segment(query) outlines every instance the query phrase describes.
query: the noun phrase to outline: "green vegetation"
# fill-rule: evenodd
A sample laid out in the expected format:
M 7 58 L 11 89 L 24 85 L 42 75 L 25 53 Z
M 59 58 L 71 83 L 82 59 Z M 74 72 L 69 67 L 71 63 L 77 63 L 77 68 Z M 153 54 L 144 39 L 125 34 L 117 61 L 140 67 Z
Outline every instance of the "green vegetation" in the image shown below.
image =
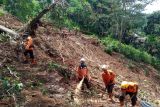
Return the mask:
M 4 10 L 0 8 L 0 16 L 3 16 L 5 14 Z
M 2 87 L 1 91 L 2 93 L 3 91 L 3 95 L 1 92 L 1 95 L 2 98 L 13 95 L 14 94 L 12 93 L 17 94 L 22 90 L 23 84 L 20 82 L 16 80 L 11 80 L 11 78 L 5 78 L 1 80 L 0 81 L 2 82 L 1 87 Z
M 144 50 L 151 54 L 152 55 L 158 58 L 160 58 L 160 53 L 159 55 L 160 51 L 160 38 L 156 36 L 150 36 L 152 35 L 148 36 L 148 38 L 144 46 L 143 45 Z
M 62 65 L 55 63 L 57 62 L 52 62 L 50 63 L 49 64 L 49 69 L 47 69 L 51 72 L 52 71 L 58 71 L 58 72 L 60 76 L 61 74 L 62 78 L 63 76 L 66 81 L 67 83 L 70 78 L 75 76 L 73 72 L 66 67 Z
M 88 34 L 94 34 L 100 37 L 107 35 L 115 36 L 117 40 L 123 42 L 124 37 L 129 37 L 136 33 L 138 34 L 142 34 L 147 37 L 147 41 L 143 44 L 134 45 L 130 43 L 127 44 L 132 45 L 135 47 L 130 46 L 120 43 L 110 38 L 106 38 L 103 42 L 106 46 L 106 52 L 110 54 L 114 51 L 119 52 L 123 54 L 127 57 L 136 61 L 150 64 L 158 68 L 159 62 L 158 58 L 159 58 L 160 47 L 159 34 L 160 27 L 159 22 L 160 16 L 160 12 L 156 12 L 152 14 L 148 15 L 142 12 L 146 4 L 151 2 L 154 0 L 142 0 L 138 2 L 131 0 L 74 0 L 65 0 L 58 5 L 44 16 L 43 19 L 44 20 L 51 22 L 58 27 L 67 27 L 70 29 L 78 30 Z M 17 17 L 19 19 L 24 22 L 31 20 L 35 16 L 43 9 L 51 4 L 51 0 L 45 0 L 47 1 L 41 0 L 42 1 L 36 0 L 13 0 L 1 0 L 0 4 L 3 8 L 6 11 Z M 53 63 L 49 65 L 49 69 L 58 69 L 62 67 L 54 63 Z M 0 41 L 6 41 L 8 38 L 1 35 L 0 37 Z M 133 47 L 139 48 L 141 50 L 138 50 Z M 0 12 L 0 14 L 2 13 L 4 12 Z
M 156 11 L 158 12 L 155 12 L 147 17 L 148 22 L 147 20 L 147 26 L 145 26 L 144 30 L 146 34 L 158 36 L 160 36 L 160 11 Z
M 3 42 L 5 42 L 9 40 L 9 36 L 7 34 L 3 33 L 1 33 L 0 36 L 0 43 Z
M 36 0 L 13 0 L 15 1 L 9 0 L 2 0 L 3 2 L 3 3 L 5 10 L 6 10 L 10 13 L 18 18 L 23 21 L 27 21 L 31 19 L 41 10 L 40 3 Z
M 62 68 L 62 66 L 54 62 L 50 62 L 52 63 L 49 63 L 48 68 L 50 70 L 56 70 L 60 68 L 61 66 Z
M 16 75 L 17 73 L 16 74 L 16 69 L 13 67 L 6 66 L 6 67 L 1 68 L 0 73 L 1 71 L 0 76 L 0 91 L 1 89 L 0 94 L 0 99 L 11 97 L 15 96 L 14 97 L 18 96 L 23 88 L 23 85 L 19 79 Z
M 100 34 L 98 35 L 103 35 L 107 33 L 112 34 L 116 33 L 122 36 L 122 32 L 137 29 L 142 29 L 144 24 L 145 24 L 145 15 L 140 12 L 144 9 L 145 2 L 146 3 L 153 0 L 144 0 L 140 1 L 143 3 L 135 3 L 135 1 L 116 0 L 82 0 L 84 1 L 78 0 L 66 0 L 55 8 L 44 17 L 45 19 L 50 21 L 54 23 L 55 25 L 59 26 L 72 28 L 76 26 L 81 28 L 80 29 L 86 32 L 90 32 Z M 2 0 L 0 4 L 4 5 L 4 8 L 13 15 L 19 18 L 20 20 L 25 21 L 31 20 L 35 15 L 45 7 L 46 7 L 51 4 L 51 0 L 45 0 L 47 1 L 41 0 L 42 1 L 36 0 L 14 0 L 14 2 L 11 0 Z
M 49 93 L 47 89 L 46 88 L 42 86 L 41 89 L 40 89 L 43 95 L 47 95 Z
M 113 39 L 109 37 L 105 37 L 107 38 L 103 38 L 101 41 L 106 47 L 106 52 L 110 54 L 112 54 L 113 51 L 118 52 L 126 56 L 126 57 L 138 62 L 143 62 L 151 65 L 158 69 L 160 69 L 160 60 L 159 60 L 156 58 L 147 53 L 147 52 L 136 49 L 134 47 L 127 45 L 124 44 L 119 42 L 119 41 Z
M 105 47 L 106 52 L 111 55 L 115 52 L 121 53 L 126 57 L 130 59 L 126 66 L 133 71 L 138 72 L 136 63 L 143 67 L 144 75 L 150 75 L 150 69 L 145 65 L 151 65 L 160 71 L 160 11 L 156 12 L 152 14 L 147 14 L 143 13 L 145 6 L 155 0 L 56 0 L 60 2 L 53 9 L 43 16 L 42 20 L 46 22 L 42 23 L 43 28 L 41 27 L 42 32 L 35 32 L 39 34 L 46 33 L 49 35 L 55 34 L 55 32 L 51 31 L 51 26 L 49 26 L 49 30 L 45 27 L 48 22 L 55 26 L 59 28 L 66 27 L 70 30 L 70 29 L 81 32 L 93 37 L 101 38 L 101 43 L 103 43 Z M 50 93 L 50 88 L 48 82 L 53 82 L 51 77 L 48 74 L 51 74 L 54 72 L 57 76 L 58 73 L 68 85 L 72 84 L 71 80 L 75 78 L 74 72 L 69 68 L 56 62 L 51 62 L 47 65 L 41 67 L 44 69 L 39 68 L 39 65 L 32 71 L 31 66 L 26 66 L 24 71 L 30 71 L 32 72 L 25 72 L 24 73 L 22 69 L 21 76 L 26 78 L 20 78 L 14 67 L 0 64 L 0 100 L 11 97 L 15 98 L 15 102 L 24 103 L 21 101 L 17 101 L 22 97 L 25 99 L 24 104 L 21 105 L 27 104 L 25 97 L 21 95 L 21 92 L 25 85 L 25 89 L 40 90 L 43 95 L 48 95 L 54 92 Z M 11 14 L 16 17 L 20 21 L 26 23 L 30 22 L 43 9 L 51 5 L 51 0 L 0 0 L 0 17 L 7 13 Z M 86 98 L 100 96 L 99 90 L 103 87 L 93 84 L 95 88 L 88 92 L 86 92 Z M 0 43 L 6 42 L 10 39 L 8 35 L 0 31 Z M 150 93 L 146 92 L 142 90 L 139 95 L 148 97 L 150 96 Z M 145 41 L 136 42 L 136 38 L 146 37 Z M 14 61 L 15 57 L 11 57 L 11 59 L 6 59 L 5 64 Z M 2 24 L 3 25 L 11 28 L 12 29 L 9 25 L 11 21 L 4 21 L 6 25 Z M 35 40 L 38 46 L 40 41 L 41 42 L 43 38 L 39 38 Z M 121 75 L 118 75 L 119 81 L 120 83 L 123 79 Z M 47 44 L 43 45 L 37 48 L 49 47 Z M 51 52 L 51 56 L 53 48 L 49 48 L 46 52 Z M 155 75 L 154 80 L 159 80 L 160 78 L 158 74 L 157 77 Z M 99 41 L 98 43 L 93 41 L 93 45 L 99 46 Z M 32 97 L 36 96 L 33 91 Z M 13 24 L 18 28 L 17 23 Z M 43 65 L 43 62 L 40 62 L 40 65 Z M 135 36 L 134 40 L 130 39 Z M 24 81 L 24 86 L 23 85 L 21 81 Z M 19 64 L 19 68 L 23 69 L 23 66 L 21 68 Z M 149 81 L 145 81 L 147 85 Z M 126 43 L 125 40 L 129 40 Z M 146 63 L 146 64 L 139 64 L 141 63 Z M 49 73 L 46 75 L 46 71 Z M 64 57 L 67 58 L 68 55 Z M 151 94 L 154 94 L 153 91 Z M 106 35 L 110 35 L 109 37 Z M 130 76 L 129 74 L 127 78 Z M 56 81 L 58 81 L 59 77 Z M 72 85 L 68 87 L 72 87 Z

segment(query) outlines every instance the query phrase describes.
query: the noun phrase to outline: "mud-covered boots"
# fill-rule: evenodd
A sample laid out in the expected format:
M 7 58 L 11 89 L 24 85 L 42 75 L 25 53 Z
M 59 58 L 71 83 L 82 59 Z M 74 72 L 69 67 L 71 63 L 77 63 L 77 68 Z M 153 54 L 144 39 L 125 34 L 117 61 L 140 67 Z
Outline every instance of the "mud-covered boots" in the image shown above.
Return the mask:
M 120 101 L 120 107 L 124 107 L 124 101 Z
M 29 63 L 29 59 L 26 57 L 24 57 L 24 61 L 23 62 L 24 64 L 28 64 Z
M 113 93 L 109 93 L 109 101 L 112 101 L 110 102 L 115 103 L 115 101 L 113 97 Z
M 36 59 L 32 59 L 31 64 L 34 65 L 38 63 L 34 60 Z

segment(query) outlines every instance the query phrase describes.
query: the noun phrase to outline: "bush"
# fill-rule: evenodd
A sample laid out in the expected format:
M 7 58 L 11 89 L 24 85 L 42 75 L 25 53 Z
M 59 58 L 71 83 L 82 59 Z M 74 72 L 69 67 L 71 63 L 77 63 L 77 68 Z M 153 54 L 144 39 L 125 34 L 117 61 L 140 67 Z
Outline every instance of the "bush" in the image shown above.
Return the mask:
M 54 62 L 51 62 L 51 64 L 50 62 L 48 66 L 49 70 L 56 70 L 62 66 Z
M 19 79 L 16 74 L 17 74 L 15 67 L 11 66 L 10 67 L 8 66 L 6 67 L 2 67 L 0 71 L 1 72 L 0 75 L 0 91 L 1 89 L 0 94 L 0 100 L 4 98 L 8 98 L 12 96 L 13 95 L 15 95 L 17 97 L 20 95 L 23 88 L 24 87 L 23 84 Z
M 0 11 L 0 16 L 3 16 L 5 13 L 1 8 Z
M 106 49 L 105 51 L 110 54 L 114 51 L 117 52 L 118 52 L 126 56 L 126 57 L 131 59 L 135 61 L 142 62 L 149 64 L 150 64 L 156 68 L 156 69 L 160 70 L 160 60 L 159 60 L 156 58 L 152 56 L 146 52 L 141 50 L 136 49 L 133 47 L 132 46 L 123 44 L 118 41 L 113 39 L 109 37 L 107 37 L 102 39 L 101 38 L 101 42 L 105 45 Z
M 15 1 L 11 0 L 4 0 L 3 5 L 4 3 L 4 9 L 8 12 L 15 16 L 22 21 L 25 21 L 26 22 L 35 16 L 41 9 L 39 2 L 36 0 L 13 0 Z
M 49 71 L 53 71 L 52 70 L 59 72 L 57 73 L 62 76 L 65 80 L 65 82 L 69 82 L 67 81 L 71 78 L 74 78 L 75 76 L 75 74 L 69 69 L 65 66 L 63 65 L 57 64 L 56 62 L 53 62 L 49 63 L 49 69 L 48 67 Z
M 111 55 L 112 55 L 113 50 L 113 46 L 111 45 L 109 45 L 109 46 L 105 48 L 105 52 L 106 52 Z
M 0 43 L 3 42 L 5 42 L 9 40 L 9 36 L 7 34 L 3 33 L 1 33 L 0 36 Z

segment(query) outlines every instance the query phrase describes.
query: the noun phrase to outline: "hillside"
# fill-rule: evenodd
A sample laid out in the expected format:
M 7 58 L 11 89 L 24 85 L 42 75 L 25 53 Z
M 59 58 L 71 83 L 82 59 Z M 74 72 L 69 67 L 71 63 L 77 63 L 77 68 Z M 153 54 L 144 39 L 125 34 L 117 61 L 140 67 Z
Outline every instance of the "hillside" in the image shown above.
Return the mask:
M 24 85 L 24 89 L 22 90 L 22 94 L 18 96 L 17 100 L 17 104 L 26 107 L 78 107 L 76 106 L 85 107 L 118 107 L 119 103 L 112 103 L 107 100 L 107 94 L 102 97 L 101 95 L 102 93 L 103 85 L 101 77 L 101 71 L 99 65 L 105 64 L 109 64 L 111 69 L 116 72 L 117 78 L 116 77 L 117 84 L 117 88 L 121 81 L 125 80 L 136 81 L 139 83 L 139 101 L 142 99 L 154 104 L 160 99 L 160 78 L 157 73 L 156 69 L 150 66 L 143 63 L 138 63 L 133 61 L 126 58 L 122 55 L 118 53 L 113 53 L 113 55 L 106 54 L 104 51 L 104 48 L 97 39 L 83 34 L 79 32 L 76 36 L 74 31 L 68 31 L 69 34 L 67 36 L 63 37 L 60 30 L 55 28 L 50 24 L 46 22 L 43 22 L 36 32 L 36 37 L 34 38 L 35 50 L 35 54 L 37 62 L 37 65 L 33 66 L 29 64 L 22 64 L 21 61 L 17 61 L 15 52 L 14 51 L 14 46 L 8 42 L 0 43 L 0 58 L 1 76 L 8 76 L 5 71 L 7 66 L 15 68 L 15 71 L 19 77 L 19 79 Z M 75 70 L 79 63 L 81 57 L 86 58 L 88 67 L 91 74 L 92 79 L 92 86 L 93 88 L 91 93 L 86 91 L 77 96 L 73 94 L 78 83 L 76 80 L 75 75 L 76 75 Z M 4 15 L 6 16 L 0 17 L 0 24 L 13 29 L 16 29 L 23 25 L 16 19 L 9 15 Z M 0 106 L 8 107 L 6 106 L 12 107 L 13 103 L 9 99 L 5 99 L 0 101 Z M 81 101 L 79 102 L 75 101 L 75 97 Z M 149 73 L 148 75 L 144 75 L 147 70 Z M 136 107 L 140 107 L 139 103 Z

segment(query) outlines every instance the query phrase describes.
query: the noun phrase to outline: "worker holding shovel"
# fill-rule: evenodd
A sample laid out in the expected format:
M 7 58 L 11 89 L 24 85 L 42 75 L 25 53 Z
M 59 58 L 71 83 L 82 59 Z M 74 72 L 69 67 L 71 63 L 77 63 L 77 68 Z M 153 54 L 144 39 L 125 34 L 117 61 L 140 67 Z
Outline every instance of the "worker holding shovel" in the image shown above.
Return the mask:
M 87 88 L 90 89 L 90 81 L 91 77 L 90 77 L 88 69 L 86 63 L 85 65 L 85 60 L 86 59 L 82 58 L 80 60 L 80 65 L 78 66 L 77 73 L 77 77 L 80 82 L 84 77 L 84 79 L 82 85 L 82 91 L 84 88 L 84 84 L 86 84 Z

